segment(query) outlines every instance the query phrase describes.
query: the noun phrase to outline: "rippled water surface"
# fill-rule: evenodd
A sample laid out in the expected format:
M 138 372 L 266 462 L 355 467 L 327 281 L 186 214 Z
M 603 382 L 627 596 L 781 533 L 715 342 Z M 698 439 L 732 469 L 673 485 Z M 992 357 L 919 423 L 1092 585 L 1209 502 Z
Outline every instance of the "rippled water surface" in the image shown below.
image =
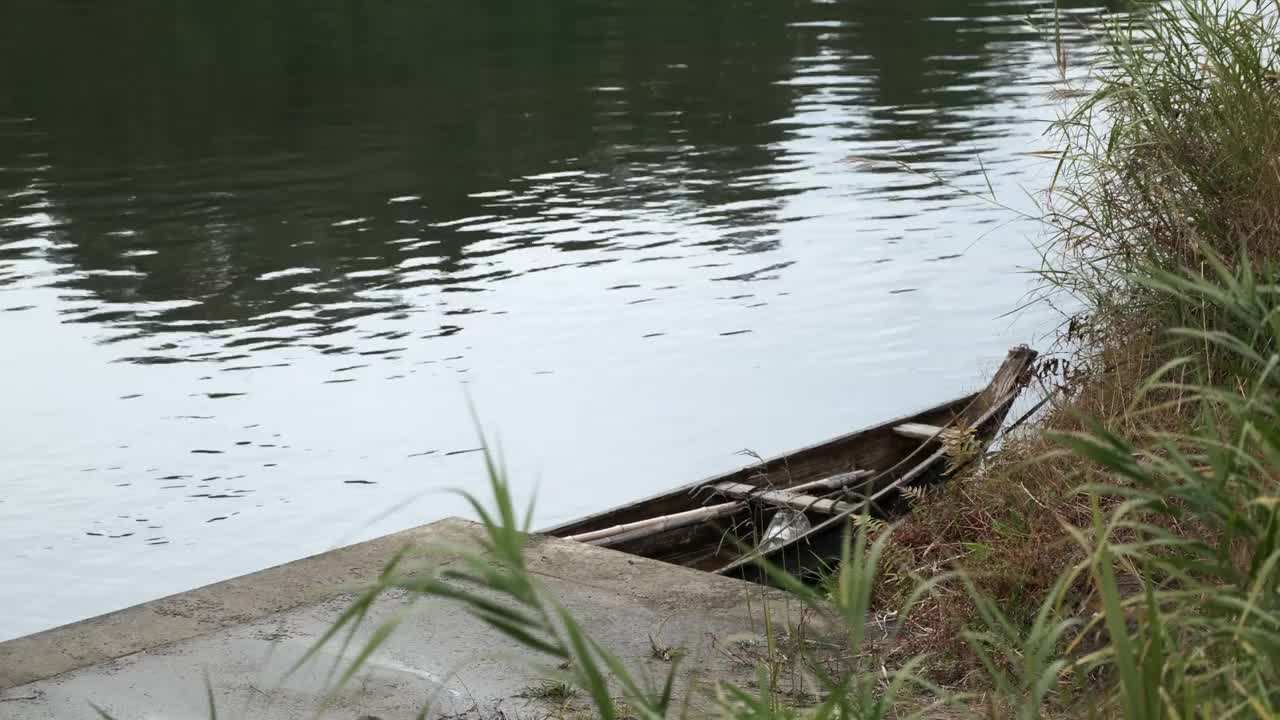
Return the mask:
M 1005 317 L 1029 290 L 1039 226 L 1022 218 L 1054 168 L 1029 154 L 1047 147 L 1043 122 L 1055 116 L 1051 1 L 909 0 L 902 2 L 671 1 L 267 2 L 86 3 L 45 1 L 8 6 L 0 23 L 0 423 L 0 637 L 15 636 L 467 510 L 447 488 L 480 488 L 483 479 L 468 398 L 500 447 L 522 496 L 537 494 L 539 525 L 568 518 L 742 464 L 739 449 L 778 452 L 974 389 L 1013 343 L 1037 340 L 1054 320 L 1045 308 Z M 1090 53 L 1088 30 L 1105 9 L 1081 7 L 1065 11 L 1066 52 L 1074 59 Z

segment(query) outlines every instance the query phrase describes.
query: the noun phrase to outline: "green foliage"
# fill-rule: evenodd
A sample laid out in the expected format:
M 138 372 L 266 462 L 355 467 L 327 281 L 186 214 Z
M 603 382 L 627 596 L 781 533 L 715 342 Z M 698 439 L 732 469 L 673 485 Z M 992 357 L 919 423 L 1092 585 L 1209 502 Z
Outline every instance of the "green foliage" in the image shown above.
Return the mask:
M 609 720 L 623 716 L 618 707 L 624 702 L 631 717 L 660 718 L 671 714 L 680 658 L 675 657 L 663 682 L 655 686 L 629 672 L 619 658 L 590 638 L 578 621 L 543 588 L 525 564 L 524 554 L 531 508 L 519 517 L 503 473 L 486 450 L 486 458 L 493 504 L 491 509 L 471 496 L 467 496 L 485 531 L 480 546 L 464 553 L 458 564 L 422 576 L 402 573 L 403 552 L 390 560 L 378 581 L 365 591 L 297 663 L 301 667 L 345 629 L 351 638 L 375 601 L 385 592 L 395 589 L 415 594 L 453 600 L 475 617 L 517 643 L 565 667 L 569 684 L 552 683 L 562 697 L 569 698 L 579 688 L 590 700 L 598 717 Z M 350 681 L 395 628 L 395 620 L 378 626 L 330 691 L 335 693 Z
M 1232 321 L 1241 333 L 1211 327 L 1178 329 L 1178 334 L 1204 342 L 1215 351 L 1175 358 L 1151 379 L 1149 389 L 1170 391 L 1197 407 L 1197 424 L 1185 432 L 1159 435 L 1150 449 L 1139 449 L 1130 440 L 1101 430 L 1064 436 L 1061 440 L 1076 452 L 1109 469 L 1116 481 L 1089 490 L 1120 499 L 1106 529 L 1097 533 L 1093 571 L 1103 599 L 1111 647 L 1095 659 L 1115 665 L 1128 718 L 1180 717 L 1189 706 L 1264 718 L 1280 701 L 1280 470 L 1280 360 L 1276 344 L 1280 329 L 1280 288 L 1255 274 L 1247 261 L 1233 275 L 1216 259 L 1219 275 L 1213 279 L 1153 274 L 1152 286 L 1182 301 L 1212 304 L 1217 314 Z M 1165 380 L 1174 368 L 1187 369 L 1197 378 L 1221 377 L 1209 364 L 1226 361 L 1234 369 L 1227 384 Z M 1114 573 L 1115 566 L 1129 567 L 1144 591 L 1121 597 Z M 1117 532 L 1132 538 L 1123 544 L 1109 539 Z
M 1140 281 L 1151 271 L 1200 270 L 1208 250 L 1232 263 L 1244 256 L 1267 262 L 1280 260 L 1280 180 L 1276 160 L 1280 153 L 1280 79 L 1276 64 L 1280 41 L 1280 13 L 1275 0 L 1182 0 L 1145 6 L 1146 12 L 1117 20 L 1108 28 L 1106 54 L 1098 65 L 1096 89 L 1055 126 L 1064 146 L 1047 218 L 1057 229 L 1042 275 L 1052 284 L 1081 298 L 1103 332 L 1116 316 L 1131 316 L 1169 328 L 1192 323 L 1184 313 L 1195 309 L 1143 288 Z

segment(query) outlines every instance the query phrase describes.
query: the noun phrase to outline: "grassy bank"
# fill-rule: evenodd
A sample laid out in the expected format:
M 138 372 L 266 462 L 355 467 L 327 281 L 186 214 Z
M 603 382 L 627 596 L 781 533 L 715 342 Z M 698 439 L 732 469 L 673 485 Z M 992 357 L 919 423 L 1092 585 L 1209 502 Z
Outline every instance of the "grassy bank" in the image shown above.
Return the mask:
M 1061 652 L 1091 684 L 1121 681 L 1121 660 L 1142 671 L 1152 714 L 1164 715 L 1188 697 L 1198 703 L 1274 702 L 1276 646 L 1251 646 L 1250 631 L 1263 643 L 1276 641 L 1274 503 L 1279 493 L 1276 413 L 1277 262 L 1280 258 L 1280 79 L 1276 64 L 1278 7 L 1274 2 L 1224 4 L 1191 0 L 1152 8 L 1140 27 L 1113 26 L 1097 89 L 1055 127 L 1063 152 L 1046 216 L 1054 229 L 1042 274 L 1050 290 L 1073 295 L 1085 309 L 1065 322 L 1061 343 L 1071 349 L 1051 368 L 1065 393 L 1038 429 L 1019 438 L 991 465 L 930 496 L 898 530 L 882 595 L 888 601 L 939 566 L 965 566 L 974 588 L 997 603 L 1014 627 L 1029 629 L 1046 601 L 1054 603 L 1054 616 L 1080 625 L 1063 638 Z M 917 630 L 904 640 L 903 653 L 934 652 L 934 678 L 952 685 L 982 687 L 987 680 L 980 655 L 964 631 L 985 622 L 978 600 L 955 591 L 919 604 Z M 1122 627 L 1137 640 L 1127 648 L 1114 635 Z
M 1044 370 L 1057 399 L 1038 427 L 1008 442 L 999 458 L 927 494 L 909 518 L 890 529 L 860 522 L 831 581 L 818 589 L 775 575 L 800 601 L 847 627 L 845 662 L 833 664 L 799 651 L 788 658 L 820 688 L 812 704 L 801 707 L 779 693 L 777 668 L 763 663 L 755 686 L 714 688 L 721 713 L 735 717 L 1122 717 L 1126 718 L 1275 717 L 1280 711 L 1280 292 L 1280 77 L 1277 72 L 1280 2 L 1237 3 L 1234 9 L 1201 0 L 1148 8 L 1138 25 L 1113 25 L 1093 89 L 1055 128 L 1063 153 L 1046 205 L 1051 234 L 1043 273 L 1047 291 L 1072 294 L 1083 311 L 1064 321 L 1060 356 Z M 679 666 L 657 685 L 642 684 L 536 585 L 523 566 L 523 522 L 497 469 L 492 470 L 495 507 L 475 506 L 488 527 L 487 555 L 438 577 L 408 581 L 390 572 L 345 618 L 354 623 L 378 592 L 393 587 L 453 598 L 516 641 L 554 657 L 599 718 L 678 715 L 671 691 Z M 890 640 L 871 642 L 863 631 L 872 615 L 895 618 Z
M 1139 28 L 1114 26 L 1097 89 L 1055 128 L 1064 150 L 1047 217 L 1055 230 L 1042 274 L 1050 290 L 1072 294 L 1085 309 L 1065 323 L 1062 342 L 1071 349 L 1052 367 L 1065 393 L 1038 429 L 1015 440 L 996 462 L 939 490 L 898 528 L 880 594 L 887 603 L 942 567 L 965 568 L 967 576 L 912 608 L 916 620 L 899 649 L 903 655 L 930 652 L 929 676 L 954 688 L 992 690 L 992 669 L 978 638 L 992 631 L 1023 638 L 1047 617 L 1070 625 L 1054 643 L 1062 667 L 1044 700 L 1061 711 L 1103 711 L 1095 703 L 1099 687 L 1115 696 L 1106 713 L 1128 717 L 1271 716 L 1280 693 L 1280 610 L 1276 590 L 1280 383 L 1275 367 L 1279 324 L 1275 267 L 1280 257 L 1280 84 L 1276 69 L 1278 6 L 1273 3 L 1237 3 L 1238 9 L 1194 0 L 1154 8 Z

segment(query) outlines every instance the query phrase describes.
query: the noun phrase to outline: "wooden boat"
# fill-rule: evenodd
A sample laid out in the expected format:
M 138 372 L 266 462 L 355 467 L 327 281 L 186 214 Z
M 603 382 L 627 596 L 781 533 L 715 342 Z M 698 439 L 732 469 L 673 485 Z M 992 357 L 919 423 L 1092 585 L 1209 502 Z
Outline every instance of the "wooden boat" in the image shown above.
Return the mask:
M 1013 348 L 986 388 L 920 412 L 839 437 L 665 493 L 544 530 L 543 534 L 585 542 L 706 571 L 762 580 L 757 558 L 762 557 L 795 573 L 813 572 L 837 557 L 851 516 L 867 513 L 883 518 L 904 511 L 910 501 L 900 488 L 941 482 L 956 459 L 955 448 L 962 443 L 970 452 L 983 452 L 998 432 L 1016 396 L 1029 380 L 1036 352 L 1024 347 Z M 790 537 L 760 538 L 773 519 L 790 521 Z

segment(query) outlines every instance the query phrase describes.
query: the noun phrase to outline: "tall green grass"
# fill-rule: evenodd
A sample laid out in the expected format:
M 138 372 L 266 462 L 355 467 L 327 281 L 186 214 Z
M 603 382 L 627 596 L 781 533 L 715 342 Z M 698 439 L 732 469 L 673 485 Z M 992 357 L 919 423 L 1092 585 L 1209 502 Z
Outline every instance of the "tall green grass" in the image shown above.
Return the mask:
M 1178 0 L 1150 5 L 1106 28 L 1106 51 L 1094 70 L 1096 89 L 1055 125 L 1063 153 L 1050 198 L 1047 219 L 1055 229 L 1043 273 L 1051 284 L 1082 299 L 1093 328 L 1102 341 L 1123 341 L 1114 335 L 1140 328 L 1200 325 L 1197 307 L 1157 292 L 1139 281 L 1153 272 L 1200 271 L 1211 252 L 1231 264 L 1246 256 L 1258 264 L 1280 260 L 1280 80 L 1275 59 L 1280 49 L 1280 4 L 1275 0 Z
M 1099 516 L 1093 569 L 1103 601 L 1110 644 L 1085 661 L 1116 671 L 1127 717 L 1274 717 L 1280 705 L 1280 356 L 1280 286 L 1259 276 L 1245 259 L 1234 270 L 1209 254 L 1217 276 L 1155 274 L 1143 280 L 1153 291 L 1176 301 L 1213 307 L 1247 332 L 1243 334 L 1210 327 L 1175 329 L 1175 335 L 1217 348 L 1217 352 L 1176 356 L 1149 378 L 1143 391 L 1161 391 L 1198 409 L 1188 427 L 1159 434 L 1140 447 L 1131 440 L 1100 429 L 1061 437 L 1062 443 L 1111 471 L 1113 482 L 1085 489 L 1119 501 L 1105 521 Z M 1205 381 L 1220 374 L 1210 364 L 1225 358 L 1235 369 L 1227 386 Z M 1140 591 L 1123 595 L 1117 590 L 1116 567 L 1132 575 Z M 1193 381 L 1175 379 L 1187 368 Z

